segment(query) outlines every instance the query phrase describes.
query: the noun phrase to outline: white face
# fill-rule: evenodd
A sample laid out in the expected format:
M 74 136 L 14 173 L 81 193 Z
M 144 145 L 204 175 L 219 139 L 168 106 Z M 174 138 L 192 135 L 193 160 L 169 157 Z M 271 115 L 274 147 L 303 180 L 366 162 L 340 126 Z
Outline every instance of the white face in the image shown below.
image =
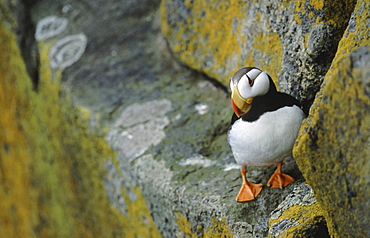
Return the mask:
M 235 85 L 236 84 L 239 91 L 240 95 L 241 96 L 245 99 L 252 97 L 261 96 L 265 94 L 269 91 L 270 83 L 268 75 L 264 72 L 263 72 L 258 69 L 252 69 L 242 76 L 238 82 L 233 82 L 233 80 L 230 81 L 230 87 L 232 91 Z

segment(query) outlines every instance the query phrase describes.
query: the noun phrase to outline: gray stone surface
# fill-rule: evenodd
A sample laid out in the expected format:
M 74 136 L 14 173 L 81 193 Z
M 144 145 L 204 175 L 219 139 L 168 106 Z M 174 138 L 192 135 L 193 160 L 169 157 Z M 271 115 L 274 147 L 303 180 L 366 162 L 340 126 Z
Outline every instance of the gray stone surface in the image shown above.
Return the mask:
M 177 221 L 181 216 L 190 222 L 192 233 L 201 237 L 206 231 L 214 226 L 212 219 L 220 220 L 224 219 L 226 227 L 237 237 L 266 237 L 268 230 L 268 221 L 270 214 L 296 186 L 304 181 L 293 160 L 286 161 L 283 170 L 298 180 L 284 189 L 271 189 L 265 188 L 255 201 L 243 204 L 235 203 L 235 197 L 239 190 L 241 182 L 240 175 L 228 145 L 226 136 L 232 112 L 230 105 L 229 94 L 225 88 L 214 83 L 204 76 L 178 64 L 173 58 L 160 32 L 158 1 L 118 1 L 100 1 L 86 2 L 65 0 L 54 3 L 47 1 L 39 1 L 32 9 L 32 18 L 35 23 L 49 15 L 67 18 L 69 23 L 66 29 L 58 36 L 46 40 L 55 41 L 69 35 L 84 33 L 88 39 L 86 49 L 81 58 L 63 72 L 62 83 L 66 90 L 70 92 L 75 104 L 89 108 L 99 121 L 99 125 L 107 131 L 107 139 L 117 153 L 117 157 L 106 162 L 107 171 L 106 190 L 112 204 L 123 214 L 127 214 L 127 205 L 121 191 L 129 195 L 127 199 L 136 200 L 135 194 L 132 190 L 133 185 L 140 187 L 155 222 L 164 237 L 185 236 Z M 250 180 L 259 183 L 266 183 L 275 168 L 271 166 L 251 168 L 247 173 Z
M 288 195 L 285 199 L 270 215 L 271 215 L 270 219 L 278 219 L 284 211 L 291 207 L 292 206 L 296 205 L 309 206 L 315 203 L 316 201 L 312 190 L 308 184 L 300 184 L 299 186 L 295 187 L 291 194 Z
M 33 82 L 35 90 L 37 89 L 38 77 L 38 65 L 39 67 L 38 49 L 36 39 L 34 38 L 35 30 L 36 23 L 31 20 L 31 14 L 30 9 L 36 1 L 28 0 L 15 0 L 13 1 L 5 1 L 5 5 L 6 5 L 10 12 L 5 9 L 0 9 L 0 20 L 9 23 L 11 30 L 16 33 L 17 39 L 18 44 L 25 62 L 28 73 Z

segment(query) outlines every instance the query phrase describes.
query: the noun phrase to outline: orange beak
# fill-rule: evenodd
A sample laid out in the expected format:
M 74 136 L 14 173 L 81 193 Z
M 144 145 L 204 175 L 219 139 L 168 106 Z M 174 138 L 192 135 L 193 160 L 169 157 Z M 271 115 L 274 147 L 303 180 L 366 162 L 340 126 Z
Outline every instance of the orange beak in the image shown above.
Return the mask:
M 234 113 L 239 117 L 243 114 L 241 110 L 237 107 L 233 99 L 231 99 L 231 102 Z
M 246 99 L 241 96 L 237 87 L 236 85 L 232 91 L 231 100 L 232 107 L 236 115 L 239 117 L 246 113 L 250 110 L 252 106 L 253 98 L 251 97 Z

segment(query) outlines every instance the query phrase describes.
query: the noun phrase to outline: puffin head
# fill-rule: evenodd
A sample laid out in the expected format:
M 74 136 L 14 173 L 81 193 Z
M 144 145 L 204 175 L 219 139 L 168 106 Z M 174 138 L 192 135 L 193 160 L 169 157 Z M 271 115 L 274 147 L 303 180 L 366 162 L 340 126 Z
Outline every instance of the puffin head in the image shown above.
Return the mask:
M 266 73 L 256 68 L 252 67 L 244 67 L 237 71 L 233 77 L 230 82 L 230 88 L 232 92 L 231 96 L 232 106 L 235 113 L 238 117 L 246 113 L 251 109 L 253 100 L 256 97 L 266 95 L 270 90 L 276 91 L 276 88 L 270 76 Z

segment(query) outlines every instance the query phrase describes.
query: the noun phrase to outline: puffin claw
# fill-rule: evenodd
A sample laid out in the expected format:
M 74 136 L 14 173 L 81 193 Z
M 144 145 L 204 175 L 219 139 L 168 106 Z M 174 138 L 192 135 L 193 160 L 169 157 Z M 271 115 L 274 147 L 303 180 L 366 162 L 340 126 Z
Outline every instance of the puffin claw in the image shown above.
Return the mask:
M 249 182 L 245 183 L 243 183 L 241 188 L 236 198 L 236 201 L 240 203 L 249 201 L 254 200 L 257 195 L 261 192 L 263 185 L 264 184 L 257 184 Z
M 282 188 L 290 184 L 290 183 L 295 181 L 291 176 L 282 173 L 282 162 L 278 162 L 277 165 L 277 167 L 275 171 L 269 180 L 267 184 L 267 187 L 272 188 Z
M 276 170 L 269 180 L 267 184 L 267 187 L 272 188 L 282 188 L 288 185 L 292 182 L 295 181 L 292 177 L 286 174 L 281 173 L 277 173 Z

